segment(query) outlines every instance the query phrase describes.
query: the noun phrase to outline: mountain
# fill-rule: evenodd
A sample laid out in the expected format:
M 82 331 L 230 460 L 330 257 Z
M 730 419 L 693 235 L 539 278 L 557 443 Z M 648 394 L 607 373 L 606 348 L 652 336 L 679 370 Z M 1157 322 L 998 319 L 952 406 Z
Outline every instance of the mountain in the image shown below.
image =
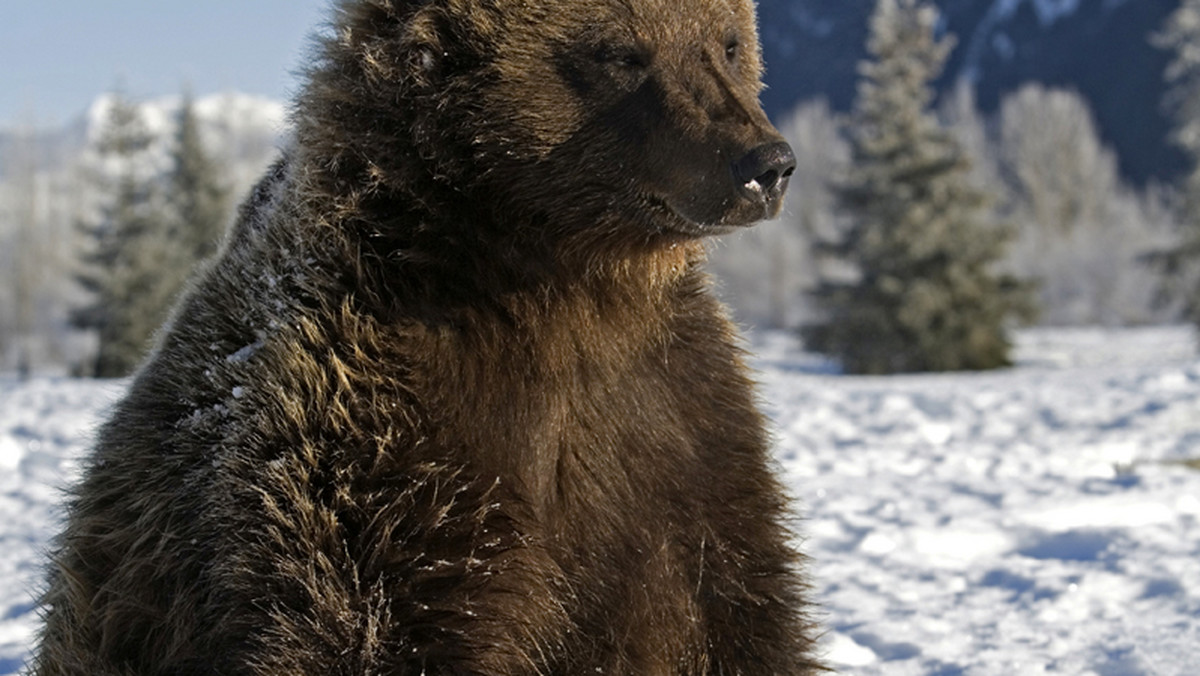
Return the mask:
M 232 92 L 224 92 L 196 98 L 194 106 L 202 137 L 208 149 L 225 168 L 225 178 L 239 190 L 252 182 L 276 153 L 286 129 L 285 105 L 271 99 Z M 113 100 L 111 95 L 105 94 L 96 98 L 88 110 L 71 122 L 61 127 L 26 130 L 16 129 L 0 130 L 0 181 L 4 180 L 20 161 L 29 162 L 31 152 L 39 171 L 51 174 L 71 170 L 73 166 L 94 161 L 95 147 Z M 176 130 L 176 120 L 182 100 L 181 96 L 168 96 L 140 102 L 138 106 L 145 126 L 154 140 L 139 162 L 161 169 L 167 166 Z
M 1171 181 L 1187 166 L 1184 156 L 1167 139 L 1170 123 L 1161 106 L 1165 85 L 1163 74 L 1170 55 L 1150 44 L 1149 39 L 1179 5 L 1179 0 L 933 0 L 942 11 L 944 30 L 957 36 L 957 44 L 938 87 L 944 92 L 964 77 L 976 86 L 978 101 L 985 113 L 994 112 L 1003 96 L 1030 81 L 1074 89 L 1090 102 L 1104 141 L 1116 149 L 1124 176 L 1139 185 L 1151 180 Z M 768 84 L 762 102 L 777 120 L 803 100 L 826 97 L 835 110 L 847 111 L 853 103 L 858 64 L 865 56 L 867 21 L 875 0 L 758 0 Z

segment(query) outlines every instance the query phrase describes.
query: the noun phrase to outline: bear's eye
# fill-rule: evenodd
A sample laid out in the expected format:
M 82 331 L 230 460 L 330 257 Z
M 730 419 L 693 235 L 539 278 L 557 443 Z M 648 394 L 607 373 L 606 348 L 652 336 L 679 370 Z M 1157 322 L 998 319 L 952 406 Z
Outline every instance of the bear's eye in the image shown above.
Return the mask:
M 632 47 L 604 47 L 597 54 L 597 60 L 601 63 L 623 69 L 636 70 L 646 68 L 649 64 L 649 59 L 643 51 Z
M 731 38 L 726 42 L 725 51 L 725 56 L 728 62 L 732 63 L 738 58 L 740 44 L 736 38 Z

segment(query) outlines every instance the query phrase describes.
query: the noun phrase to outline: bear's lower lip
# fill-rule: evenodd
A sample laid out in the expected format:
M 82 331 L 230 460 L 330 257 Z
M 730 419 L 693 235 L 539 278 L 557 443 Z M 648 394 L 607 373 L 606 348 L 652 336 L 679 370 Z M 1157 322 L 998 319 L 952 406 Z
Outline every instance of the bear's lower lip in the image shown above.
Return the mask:
M 721 235 L 752 226 L 759 222 L 763 218 L 729 223 L 717 222 L 713 223 L 694 220 L 686 216 L 666 199 L 654 197 L 652 201 L 665 213 L 667 222 L 663 225 L 663 229 L 679 234 L 695 237 L 704 237 Z

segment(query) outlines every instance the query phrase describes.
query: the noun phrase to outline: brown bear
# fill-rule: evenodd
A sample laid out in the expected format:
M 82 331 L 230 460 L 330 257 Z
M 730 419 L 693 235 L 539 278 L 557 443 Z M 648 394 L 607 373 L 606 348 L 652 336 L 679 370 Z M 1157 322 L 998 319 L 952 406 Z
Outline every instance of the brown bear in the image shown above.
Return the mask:
M 735 333 L 702 270 L 704 238 L 775 215 L 795 159 L 758 104 L 761 65 L 751 0 L 347 0 L 339 4 L 294 109 L 295 141 L 247 201 L 221 255 L 195 282 L 105 427 L 71 501 L 44 598 L 45 625 L 31 669 L 38 676 L 309 676 L 426 675 L 795 676 L 819 671 L 801 561 L 788 529 L 789 505 L 769 468 L 768 437 Z

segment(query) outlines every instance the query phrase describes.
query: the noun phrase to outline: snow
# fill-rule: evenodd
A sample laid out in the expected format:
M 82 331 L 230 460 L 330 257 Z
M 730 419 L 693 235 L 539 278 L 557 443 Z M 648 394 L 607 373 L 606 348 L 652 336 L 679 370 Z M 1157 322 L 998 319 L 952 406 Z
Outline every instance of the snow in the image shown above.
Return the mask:
M 1081 0 L 993 0 L 987 12 L 978 23 L 965 43 L 965 55 L 962 70 L 963 77 L 972 82 L 980 80 L 981 62 L 988 44 L 1005 60 L 1011 59 L 1016 52 L 1016 46 L 1011 37 L 999 28 L 1012 21 L 1020 9 L 1027 6 L 1032 10 L 1042 31 L 1051 30 L 1058 22 L 1072 18 L 1081 8 Z M 1105 11 L 1113 11 L 1128 0 L 1105 0 L 1102 6 Z
M 1010 20 L 1024 4 L 1029 4 L 1038 20 L 1040 26 L 1044 29 L 1048 28 L 1061 19 L 1068 18 L 1077 12 L 1080 6 L 1079 0 L 995 0 L 989 10 L 989 18 L 994 22 Z M 1111 9 L 1120 3 L 1120 1 L 1107 0 L 1106 9 Z
M 119 382 L 38 379 L 22 384 L 11 378 L 0 378 L 0 674 L 14 673 L 19 669 L 37 629 L 33 598 L 42 578 L 44 552 L 57 529 L 58 505 L 63 497 L 62 489 L 75 477 L 89 438 L 105 408 L 122 393 Z
M 1200 369 L 1189 330 L 1043 330 L 1022 334 L 1017 369 L 987 374 L 852 378 L 834 375 L 818 357 L 797 358 L 786 338 L 771 335 L 758 340 L 765 392 L 776 425 L 781 466 L 807 517 L 802 524 L 828 631 L 826 646 L 833 664 L 855 674 L 1006 674 L 1191 675 L 1200 661 L 1200 474 L 1177 463 L 1200 457 Z
M 1200 365 L 1189 329 L 1170 327 L 1120 330 L 1039 330 L 1020 333 L 1017 367 L 987 374 L 845 377 L 820 357 L 800 352 L 785 334 L 763 334 L 751 340 L 766 405 L 776 431 L 778 465 L 798 504 L 825 635 L 822 646 L 831 664 L 848 674 L 968 674 L 972 676 L 1053 673 L 1104 676 L 1191 676 L 1200 662 L 1200 473 L 1181 464 L 1200 457 Z M 37 626 L 32 598 L 42 574 L 41 560 L 57 525 L 60 490 L 72 480 L 98 419 L 121 392 L 121 382 L 0 379 L 0 674 L 15 673 L 26 656 Z
M 1078 9 L 1080 4 L 1079 0 L 1033 0 L 1033 6 L 1039 21 L 1043 28 L 1047 28 L 1059 20 L 1074 14 Z

